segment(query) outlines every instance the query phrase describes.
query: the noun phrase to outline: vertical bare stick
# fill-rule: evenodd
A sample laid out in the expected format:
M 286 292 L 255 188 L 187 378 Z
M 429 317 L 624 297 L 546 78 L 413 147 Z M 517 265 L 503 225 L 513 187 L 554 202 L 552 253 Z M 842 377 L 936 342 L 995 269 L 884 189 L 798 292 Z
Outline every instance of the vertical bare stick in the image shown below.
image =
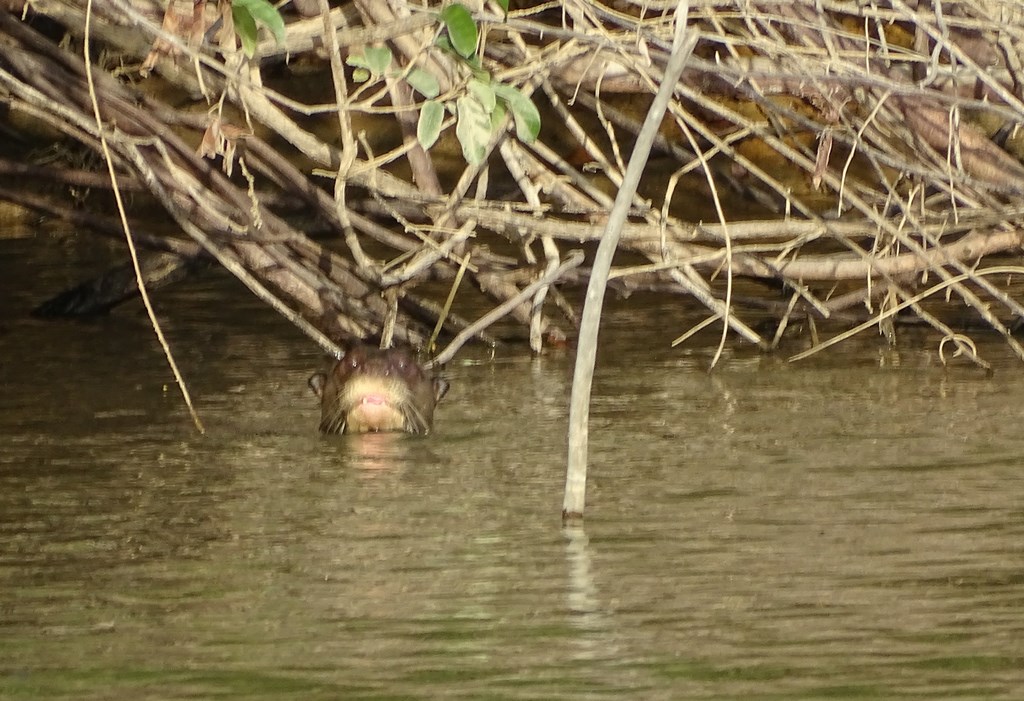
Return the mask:
M 580 330 L 570 405 L 567 472 L 562 514 L 564 519 L 582 519 L 585 502 L 587 463 L 589 406 L 601 314 L 610 266 L 635 192 L 646 165 L 652 145 L 684 66 L 697 41 L 698 33 L 695 29 L 687 35 L 688 0 L 681 0 L 676 6 L 673 48 L 661 85 L 642 126 L 595 257 L 586 295 Z

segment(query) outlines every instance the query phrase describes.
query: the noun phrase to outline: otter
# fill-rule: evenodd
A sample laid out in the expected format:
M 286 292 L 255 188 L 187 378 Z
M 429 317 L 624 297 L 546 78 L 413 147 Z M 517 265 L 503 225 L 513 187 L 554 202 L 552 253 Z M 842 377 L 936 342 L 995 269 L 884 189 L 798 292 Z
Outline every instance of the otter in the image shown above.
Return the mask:
M 418 363 L 412 350 L 403 346 L 384 350 L 361 345 L 350 348 L 333 366 L 329 373 L 315 373 L 309 380 L 309 386 L 321 402 L 320 431 L 327 434 L 402 431 L 415 434 L 424 434 L 432 430 L 434 408 L 447 392 L 450 384 L 444 379 L 435 376 Z

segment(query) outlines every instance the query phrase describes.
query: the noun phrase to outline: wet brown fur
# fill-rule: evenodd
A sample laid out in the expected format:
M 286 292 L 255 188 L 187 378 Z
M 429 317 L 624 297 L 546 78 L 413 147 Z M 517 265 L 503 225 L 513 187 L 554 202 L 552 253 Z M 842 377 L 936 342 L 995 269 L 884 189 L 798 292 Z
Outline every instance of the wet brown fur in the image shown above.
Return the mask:
M 357 344 L 338 360 L 327 374 L 319 373 L 310 378 L 310 387 L 321 399 L 321 432 L 330 434 L 381 431 L 403 431 L 416 434 L 427 433 L 432 429 L 434 408 L 448 390 L 448 382 L 425 369 L 417 361 L 411 349 L 401 347 L 383 350 Z M 385 402 L 372 404 L 371 419 L 367 420 L 364 402 L 370 394 L 384 398 Z

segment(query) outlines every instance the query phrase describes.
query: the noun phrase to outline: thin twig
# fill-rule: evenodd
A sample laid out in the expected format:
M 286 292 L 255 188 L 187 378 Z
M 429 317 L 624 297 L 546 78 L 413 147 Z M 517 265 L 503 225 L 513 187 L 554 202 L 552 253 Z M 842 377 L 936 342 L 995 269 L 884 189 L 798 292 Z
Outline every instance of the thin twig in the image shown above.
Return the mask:
M 148 293 L 122 199 L 118 179 L 104 128 L 92 72 L 90 37 L 92 14 L 92 0 L 87 0 L 85 14 L 83 49 L 86 77 L 98 134 L 109 175 L 112 192 L 114 196 L 136 278 L 138 289 L 149 319 L 169 365 L 197 431 L 201 434 L 205 434 L 205 429 L 191 399 L 189 391 L 153 309 Z

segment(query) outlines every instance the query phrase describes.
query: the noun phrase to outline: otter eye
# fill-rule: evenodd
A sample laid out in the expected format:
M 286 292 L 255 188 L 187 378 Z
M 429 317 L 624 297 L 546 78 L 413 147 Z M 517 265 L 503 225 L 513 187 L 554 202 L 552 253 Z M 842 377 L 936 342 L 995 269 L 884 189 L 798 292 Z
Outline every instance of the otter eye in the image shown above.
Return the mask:
M 359 362 L 357 358 L 353 356 L 348 359 L 348 363 L 350 367 L 354 369 L 359 367 Z

